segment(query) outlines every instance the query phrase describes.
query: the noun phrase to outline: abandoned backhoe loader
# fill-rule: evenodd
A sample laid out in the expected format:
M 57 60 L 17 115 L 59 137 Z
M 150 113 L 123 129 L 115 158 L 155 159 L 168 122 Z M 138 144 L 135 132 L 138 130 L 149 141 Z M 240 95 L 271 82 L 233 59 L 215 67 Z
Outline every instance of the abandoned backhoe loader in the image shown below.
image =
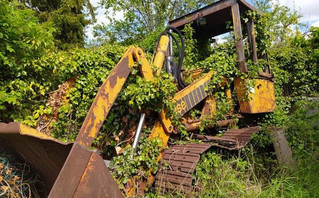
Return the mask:
M 151 185 L 155 182 L 155 187 L 162 192 L 179 190 L 183 192 L 188 192 L 201 188 L 192 184 L 192 174 L 201 155 L 213 145 L 231 150 L 243 148 L 250 140 L 251 135 L 259 130 L 259 127 L 250 125 L 239 129 L 228 129 L 222 136 L 218 137 L 211 134 L 201 135 L 195 133 L 200 128 L 202 120 L 189 120 L 186 113 L 195 108 L 201 108 L 202 116 L 208 115 L 213 116 L 216 111 L 216 101 L 208 89 L 210 80 L 215 71 L 204 74 L 196 81 L 188 85 L 184 83 L 181 73 L 182 67 L 184 42 L 181 32 L 185 25 L 191 23 L 197 38 L 206 39 L 231 31 L 227 25 L 227 21 L 232 21 L 236 45 L 238 67 L 241 72 L 248 73 L 243 41 L 242 24 L 240 12 L 255 11 L 253 7 L 243 0 L 222 0 L 170 22 L 170 26 L 160 35 L 153 64 L 157 70 L 153 70 L 141 48 L 131 46 L 126 52 L 99 89 L 76 139 L 74 143 L 63 143 L 36 130 L 19 123 L 0 123 L 0 145 L 14 151 L 33 166 L 39 173 L 46 186 L 47 196 L 52 198 L 69 197 L 124 197 L 112 177 L 101 156 L 90 148 L 111 108 L 121 90 L 135 63 L 139 64 L 140 72 L 143 77 L 151 81 L 155 75 L 159 75 L 164 64 L 167 72 L 175 77 L 177 86 L 179 90 L 173 98 L 176 113 L 183 122 L 187 131 L 194 132 L 193 138 L 201 139 L 205 143 L 177 145 L 167 149 L 159 156 L 157 160 L 166 160 L 170 165 L 170 170 L 162 170 L 156 175 L 150 174 L 145 185 L 139 185 L 144 188 Z M 236 78 L 231 87 L 228 83 L 221 83 L 219 86 L 224 88 L 228 101 L 232 101 L 232 91 L 236 93 L 239 102 L 238 107 L 229 112 L 230 116 L 236 110 L 242 117 L 273 112 L 275 108 L 275 101 L 273 77 L 268 64 L 257 78 L 253 80 L 253 86 L 249 88 L 249 93 L 245 87 L 245 82 L 253 79 Z M 178 129 L 173 126 L 172 121 L 165 109 L 160 112 L 159 119 L 154 125 L 149 138 L 160 138 L 164 146 L 168 146 L 168 140 L 171 134 L 178 134 Z M 254 30 L 254 22 L 250 20 L 247 24 L 248 36 L 253 63 L 258 61 L 255 35 Z M 215 127 L 227 127 L 234 124 L 234 120 L 230 118 L 225 120 L 218 120 Z M 132 184 L 136 178 L 132 178 L 128 193 L 132 196 L 143 193 L 143 188 L 137 191 Z M 145 115 L 142 115 L 133 146 L 136 147 Z M 173 58 L 173 46 L 175 42 L 179 53 L 179 62 L 175 64 Z M 176 34 L 181 38 L 181 46 L 177 43 Z M 249 94 L 249 100 L 244 99 Z

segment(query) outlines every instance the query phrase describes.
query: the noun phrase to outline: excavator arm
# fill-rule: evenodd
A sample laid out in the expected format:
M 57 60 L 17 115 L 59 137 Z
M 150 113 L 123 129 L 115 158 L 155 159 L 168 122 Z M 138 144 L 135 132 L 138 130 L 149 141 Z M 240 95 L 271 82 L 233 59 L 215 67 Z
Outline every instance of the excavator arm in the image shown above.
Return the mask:
M 86 152 L 90 147 L 97 135 L 103 123 L 129 75 L 136 61 L 140 66 L 140 71 L 143 77 L 151 81 L 154 78 L 153 71 L 143 51 L 137 47 L 131 46 L 125 53 L 117 65 L 103 83 L 98 92 L 93 102 L 77 137 L 68 157 L 51 190 L 49 197 L 72 197 L 76 195 L 82 196 L 83 191 L 92 184 L 88 180 L 92 178 L 92 172 L 99 173 L 94 166 L 97 157 L 96 154 L 90 155 L 82 153 L 83 148 Z M 163 64 L 168 43 L 168 36 L 163 35 L 160 41 L 154 63 L 157 68 L 161 69 Z M 67 185 L 70 181 L 71 178 L 72 185 Z M 118 193 L 114 195 L 118 196 Z
M 51 198 L 70 197 L 123 197 L 123 196 L 100 155 L 90 149 L 92 142 L 96 137 L 103 123 L 129 75 L 134 65 L 139 63 L 140 72 L 143 77 L 149 80 L 153 80 L 155 74 L 159 73 L 164 61 L 169 39 L 165 34 L 160 39 L 153 65 L 155 65 L 158 70 L 154 72 L 148 61 L 142 49 L 132 46 L 126 51 L 121 59 L 99 89 L 76 139 L 74 143 L 63 143 L 36 130 L 25 126 L 19 123 L 0 123 L 0 145 L 14 151 L 32 165 L 37 170 L 46 186 L 46 191 L 45 195 Z

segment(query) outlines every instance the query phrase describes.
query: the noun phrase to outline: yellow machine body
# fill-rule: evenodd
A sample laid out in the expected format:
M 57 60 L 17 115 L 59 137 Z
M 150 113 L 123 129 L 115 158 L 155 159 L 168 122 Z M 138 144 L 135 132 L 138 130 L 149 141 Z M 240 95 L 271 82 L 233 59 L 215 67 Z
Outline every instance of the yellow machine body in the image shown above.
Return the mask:
M 276 107 L 275 95 L 274 90 L 274 84 L 271 80 L 263 79 L 244 79 L 238 78 L 234 80 L 235 88 L 237 94 L 240 107 L 240 112 L 249 114 L 266 113 L 273 112 Z
M 15 151 L 38 170 L 48 188 L 48 197 L 52 198 L 69 197 L 122 197 L 121 193 L 99 154 L 90 148 L 110 110 L 123 87 L 134 65 L 138 63 L 141 75 L 146 79 L 152 81 L 155 75 L 160 75 L 169 44 L 169 36 L 163 35 L 159 42 L 153 64 L 149 63 L 142 49 L 132 46 L 128 49 L 119 62 L 101 86 L 91 106 L 74 143 L 64 143 L 18 123 L 10 124 L 0 123 L 0 145 Z M 274 89 L 274 82 L 270 79 L 243 79 L 237 78 L 234 82 L 235 89 L 238 99 L 241 113 L 253 114 L 273 112 L 276 107 Z M 209 95 L 208 91 L 209 83 L 215 72 L 211 71 L 178 92 L 172 99 L 174 101 L 176 114 L 181 118 L 192 109 L 201 105 L 205 100 L 202 110 L 202 115 L 213 117 L 217 111 L 215 95 Z M 225 0 L 215 4 L 221 4 L 222 6 L 213 6 L 214 9 L 231 8 L 235 27 L 236 46 L 238 54 L 238 67 L 243 72 L 247 72 L 241 36 L 239 4 L 232 0 Z M 158 138 L 162 140 L 163 147 L 167 146 L 170 135 L 177 132 L 164 108 L 159 114 L 159 118 L 155 123 L 149 138 Z M 232 108 L 232 91 L 227 83 L 222 82 L 218 87 L 224 87 L 226 97 Z M 218 120 L 216 126 L 228 126 L 235 123 L 234 119 Z M 154 178 L 150 170 L 148 177 L 142 186 L 146 188 L 153 184 Z M 135 192 L 133 181 L 139 178 L 132 178 L 128 189 L 129 195 L 134 196 L 139 193 Z M 190 131 L 199 129 L 201 120 L 187 124 Z M 187 23 L 181 19 L 172 24 L 177 27 L 180 21 Z M 230 117 L 234 113 L 232 109 L 229 113 Z M 158 157 L 158 161 L 162 158 L 162 153 Z M 199 71 L 194 76 L 200 76 Z M 184 19 L 191 20 L 191 16 Z M 195 14 L 194 19 L 199 16 Z

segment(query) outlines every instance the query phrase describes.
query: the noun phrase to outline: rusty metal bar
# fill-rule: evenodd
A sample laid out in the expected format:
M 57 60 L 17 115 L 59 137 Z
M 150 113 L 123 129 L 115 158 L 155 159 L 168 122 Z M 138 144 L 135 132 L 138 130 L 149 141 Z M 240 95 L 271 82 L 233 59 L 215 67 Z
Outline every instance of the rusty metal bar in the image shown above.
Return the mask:
M 200 129 L 201 121 L 202 120 L 198 120 L 197 122 L 190 123 L 184 122 L 185 127 L 187 131 L 195 131 Z M 236 121 L 235 119 L 229 119 L 227 120 L 221 120 L 217 121 L 215 126 L 222 127 L 233 125 L 237 122 Z M 210 127 L 214 127 L 213 124 L 212 126 L 208 126 Z
M 240 12 L 238 3 L 236 3 L 231 6 L 231 7 L 233 23 L 234 32 L 235 36 L 236 46 L 237 57 L 238 65 L 240 71 L 243 72 L 247 73 L 248 71 L 245 63 L 245 59 L 244 48 L 241 23 Z
M 248 36 L 249 40 L 250 48 L 252 52 L 252 54 L 253 62 L 256 63 L 258 62 L 257 51 L 256 40 L 254 26 L 254 21 L 250 20 L 247 23 Z
M 235 0 L 228 0 L 224 1 L 220 1 L 212 4 L 182 17 L 174 20 L 170 22 L 170 25 L 174 27 L 179 27 L 189 23 L 198 19 L 214 13 L 227 8 L 231 6 L 235 3 Z

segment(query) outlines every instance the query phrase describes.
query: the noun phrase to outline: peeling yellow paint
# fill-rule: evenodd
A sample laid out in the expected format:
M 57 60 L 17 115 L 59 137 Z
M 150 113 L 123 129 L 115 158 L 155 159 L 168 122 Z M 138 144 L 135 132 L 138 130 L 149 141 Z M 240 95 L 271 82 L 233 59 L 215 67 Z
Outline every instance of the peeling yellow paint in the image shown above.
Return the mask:
M 20 133 L 24 135 L 27 135 L 43 139 L 45 139 L 59 141 L 54 138 L 38 131 L 37 130 L 27 126 L 20 123 L 19 125 L 20 129 Z
M 252 114 L 257 113 L 265 113 L 272 112 L 275 110 L 276 106 L 274 90 L 274 84 L 272 81 L 263 79 L 247 79 L 243 80 L 239 78 L 238 78 L 234 80 L 235 84 L 235 87 L 238 98 L 238 99 L 240 106 L 240 111 L 243 113 L 248 113 Z M 245 85 L 247 81 L 251 81 L 254 83 L 253 87 L 249 87 L 247 91 L 247 89 Z M 248 98 L 247 96 L 248 93 Z

